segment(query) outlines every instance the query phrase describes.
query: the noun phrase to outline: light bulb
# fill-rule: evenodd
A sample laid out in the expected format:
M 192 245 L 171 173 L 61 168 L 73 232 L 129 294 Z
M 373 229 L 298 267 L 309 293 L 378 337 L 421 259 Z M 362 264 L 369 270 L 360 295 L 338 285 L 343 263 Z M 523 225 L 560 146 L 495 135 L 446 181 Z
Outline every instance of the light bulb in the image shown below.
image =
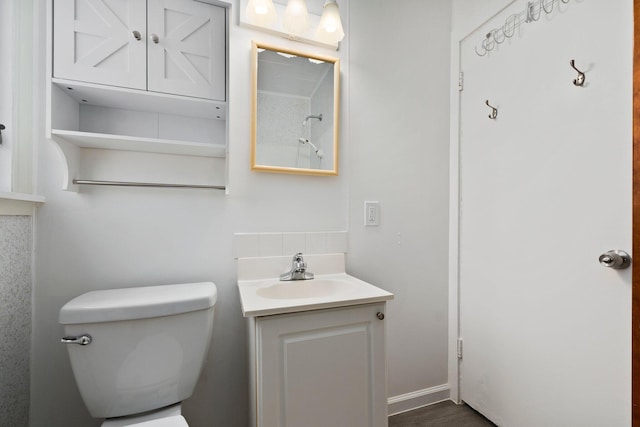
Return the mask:
M 344 31 L 342 25 L 338 6 L 335 0 L 328 0 L 324 6 L 319 26 L 316 33 L 317 38 L 326 43 L 339 43 L 344 37 Z
M 263 26 L 268 26 L 274 22 L 277 18 L 275 9 L 272 0 L 249 0 L 246 11 L 250 23 Z
M 305 0 L 288 0 L 288 1 L 283 22 L 283 28 L 288 32 L 292 34 L 301 34 L 305 32 L 309 29 L 309 21 L 307 8 Z

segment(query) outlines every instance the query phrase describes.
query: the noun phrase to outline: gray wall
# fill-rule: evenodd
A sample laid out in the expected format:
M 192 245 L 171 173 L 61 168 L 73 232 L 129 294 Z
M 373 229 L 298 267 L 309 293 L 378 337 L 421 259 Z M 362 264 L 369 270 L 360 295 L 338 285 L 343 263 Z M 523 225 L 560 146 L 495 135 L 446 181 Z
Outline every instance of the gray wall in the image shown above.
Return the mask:
M 352 2 L 350 13 L 350 71 L 349 196 L 350 252 L 348 258 L 348 270 L 355 275 L 393 292 L 397 297 L 390 303 L 387 327 L 389 395 L 395 397 L 417 392 L 419 401 L 427 403 L 433 387 L 447 388 L 447 321 L 449 125 L 449 68 L 451 16 L 451 6 L 448 0 L 407 0 L 400 2 Z M 380 201 L 380 227 L 363 227 L 363 203 L 366 199 Z
M 247 424 L 248 402 L 245 321 L 242 317 L 236 286 L 236 265 L 233 257 L 232 238 L 234 232 L 315 231 L 346 230 L 346 168 L 336 177 L 297 176 L 251 172 L 249 162 L 251 39 L 326 55 L 347 55 L 348 48 L 336 52 L 258 33 L 238 26 L 238 1 L 233 1 L 230 22 L 229 184 L 230 194 L 206 191 L 127 188 L 83 188 L 79 194 L 61 191 L 62 165 L 52 142 L 44 138 L 44 128 L 39 128 L 38 157 L 39 192 L 48 200 L 39 210 L 35 236 L 38 252 L 35 262 L 31 426 L 40 427 L 98 426 L 100 422 L 91 418 L 84 406 L 73 378 L 66 350 L 58 341 L 63 331 L 57 320 L 59 308 L 68 300 L 89 290 L 210 280 L 217 284 L 218 290 L 212 348 L 196 392 L 185 404 L 185 416 L 192 427 L 217 426 L 243 426 Z M 44 108 L 44 34 L 40 34 L 41 50 L 36 104 Z M 45 0 L 40 0 L 41 28 L 45 28 L 44 13 Z M 345 83 L 342 93 L 345 105 L 349 88 Z M 343 78 L 348 77 L 348 67 L 342 67 Z M 341 3 L 343 14 L 348 10 L 346 1 Z
M 231 239 L 234 232 L 327 231 L 350 229 L 348 271 L 397 294 L 389 309 L 388 336 L 389 395 L 396 397 L 414 393 L 427 400 L 433 388 L 447 389 L 447 247 L 449 86 L 449 35 L 451 27 L 451 6 L 448 0 L 407 0 L 393 3 L 378 1 L 357 2 L 339 1 L 347 35 L 338 52 L 292 42 L 238 27 L 238 0 L 234 0 L 231 13 L 229 195 L 208 192 L 153 189 L 83 188 L 79 194 L 60 191 L 62 168 L 57 152 L 39 128 L 39 192 L 47 197 L 47 203 L 39 208 L 36 235 L 38 254 L 35 261 L 31 426 L 98 426 L 99 422 L 90 418 L 79 396 L 64 348 L 57 342 L 63 330 L 57 323 L 58 310 L 66 301 L 82 293 L 96 289 L 206 280 L 215 281 L 219 290 L 212 349 L 195 395 L 185 403 L 185 414 L 191 426 L 244 426 L 247 422 L 246 334 L 235 285 L 235 264 Z M 250 49 L 252 39 L 341 58 L 340 176 L 336 177 L 294 176 L 256 173 L 249 171 Z M 381 227 L 363 228 L 363 200 L 381 201 Z M 44 105 L 44 35 L 40 35 L 41 49 L 36 105 Z M 44 0 L 40 0 L 41 25 L 44 29 Z

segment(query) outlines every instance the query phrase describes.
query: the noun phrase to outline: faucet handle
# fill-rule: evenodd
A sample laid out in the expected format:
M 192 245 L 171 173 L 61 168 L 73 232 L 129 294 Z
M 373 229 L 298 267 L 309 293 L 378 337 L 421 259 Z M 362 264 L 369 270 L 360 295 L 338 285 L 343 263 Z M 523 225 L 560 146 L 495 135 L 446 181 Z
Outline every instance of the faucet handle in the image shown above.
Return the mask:
M 303 258 L 302 253 L 299 253 L 294 256 L 292 269 L 296 272 L 305 272 L 306 270 L 306 263 Z
M 313 279 L 313 274 L 306 271 L 307 266 L 302 254 L 303 253 L 299 252 L 293 255 L 291 269 L 288 273 L 284 273 L 280 275 L 280 280 L 286 281 L 295 280 L 304 280 Z

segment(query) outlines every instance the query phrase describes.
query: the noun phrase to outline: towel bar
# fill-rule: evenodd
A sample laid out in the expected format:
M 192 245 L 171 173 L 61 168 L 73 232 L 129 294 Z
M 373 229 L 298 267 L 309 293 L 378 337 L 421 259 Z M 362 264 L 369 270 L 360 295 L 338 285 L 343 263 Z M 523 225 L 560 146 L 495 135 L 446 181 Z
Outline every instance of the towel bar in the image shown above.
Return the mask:
M 206 189 L 226 190 L 226 186 L 204 185 L 176 184 L 162 183 L 131 182 L 117 181 L 89 180 L 73 179 L 73 184 L 82 185 L 90 185 L 113 186 L 142 187 L 172 188 Z

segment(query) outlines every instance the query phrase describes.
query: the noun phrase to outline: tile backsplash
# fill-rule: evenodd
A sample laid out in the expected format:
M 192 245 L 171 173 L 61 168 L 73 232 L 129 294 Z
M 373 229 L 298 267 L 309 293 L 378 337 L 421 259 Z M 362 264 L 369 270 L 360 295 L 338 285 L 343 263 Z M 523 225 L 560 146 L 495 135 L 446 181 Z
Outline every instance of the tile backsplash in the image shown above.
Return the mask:
M 345 231 L 335 231 L 331 232 L 280 232 L 258 233 L 234 233 L 234 257 L 237 258 L 271 256 L 281 256 L 292 255 L 298 252 L 309 254 L 344 253 L 348 252 L 348 233 Z

